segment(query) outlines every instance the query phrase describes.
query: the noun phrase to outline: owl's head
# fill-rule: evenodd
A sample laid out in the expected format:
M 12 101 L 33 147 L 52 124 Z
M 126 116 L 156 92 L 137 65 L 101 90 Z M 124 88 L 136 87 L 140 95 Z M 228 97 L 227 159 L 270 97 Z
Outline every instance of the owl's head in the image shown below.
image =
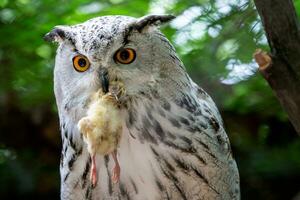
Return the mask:
M 54 75 L 55 93 L 59 110 L 69 108 L 81 104 L 85 104 L 92 93 L 98 90 L 107 83 L 102 79 L 107 75 L 109 80 L 117 79 L 124 83 L 128 95 L 134 95 L 148 86 L 172 79 L 180 79 L 180 75 L 179 71 L 184 71 L 183 66 L 177 57 L 173 47 L 157 27 L 162 24 L 172 20 L 174 17 L 170 15 L 151 15 L 136 19 L 132 17 L 122 16 L 105 16 L 91 19 L 81 24 L 70 26 L 57 26 L 44 37 L 48 41 L 53 41 L 59 44 L 56 57 Z

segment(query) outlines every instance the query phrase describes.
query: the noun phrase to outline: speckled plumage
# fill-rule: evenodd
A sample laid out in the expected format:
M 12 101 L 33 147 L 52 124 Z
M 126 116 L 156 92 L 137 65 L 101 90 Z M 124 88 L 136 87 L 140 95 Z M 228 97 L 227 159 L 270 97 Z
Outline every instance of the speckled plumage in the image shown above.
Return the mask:
M 240 199 L 238 170 L 232 155 L 228 138 L 225 132 L 220 115 L 212 99 L 190 79 L 183 64 L 177 56 L 175 50 L 163 34 L 156 28 L 157 24 L 167 21 L 165 16 L 150 16 L 139 19 L 123 16 L 106 16 L 92 19 L 82 24 L 71 26 L 59 26 L 46 35 L 46 39 L 59 42 L 56 58 L 54 76 L 55 94 L 59 113 L 63 144 L 60 167 L 61 177 L 61 199 L 131 199 L 142 200 L 171 199 Z M 112 78 L 120 78 L 124 82 L 128 96 L 122 109 L 121 114 L 124 119 L 123 130 L 118 155 L 122 172 L 119 184 L 113 184 L 110 179 L 113 160 L 108 157 L 97 157 L 100 181 L 94 189 L 89 180 L 90 158 L 80 133 L 77 128 L 77 122 L 86 115 L 88 100 L 92 94 L 100 88 L 99 73 L 100 68 L 106 68 Z M 122 65 L 114 61 L 113 56 L 118 49 L 125 46 L 135 49 L 137 55 L 135 61 L 128 65 Z M 84 55 L 91 61 L 91 66 L 86 72 L 80 73 L 74 70 L 72 63 L 72 58 L 79 53 Z

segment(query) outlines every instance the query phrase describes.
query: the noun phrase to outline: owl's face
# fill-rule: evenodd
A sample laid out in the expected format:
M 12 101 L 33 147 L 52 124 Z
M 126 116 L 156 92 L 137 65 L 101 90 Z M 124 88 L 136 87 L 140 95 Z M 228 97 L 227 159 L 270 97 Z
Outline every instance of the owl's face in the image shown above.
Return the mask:
M 101 79 L 103 70 L 108 72 L 109 80 L 117 79 L 123 81 L 128 95 L 135 95 L 150 84 L 154 84 L 167 75 L 172 68 L 180 67 L 173 64 L 177 62 L 170 58 L 175 54 L 174 48 L 156 27 L 156 25 L 170 20 L 174 17 L 167 15 L 153 15 L 138 19 L 130 17 L 122 16 L 108 16 L 95 18 L 74 26 L 58 26 L 52 31 L 45 36 L 45 39 L 58 42 L 59 46 L 57 51 L 54 74 L 55 92 L 59 110 L 66 110 L 76 106 L 84 107 L 87 101 L 92 94 L 103 86 Z

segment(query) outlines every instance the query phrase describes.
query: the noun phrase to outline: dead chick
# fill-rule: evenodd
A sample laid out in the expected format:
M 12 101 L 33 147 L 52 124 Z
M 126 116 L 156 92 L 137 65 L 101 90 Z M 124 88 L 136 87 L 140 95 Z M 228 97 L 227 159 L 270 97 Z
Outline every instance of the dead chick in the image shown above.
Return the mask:
M 87 144 L 88 152 L 90 153 L 92 161 L 91 170 L 91 178 L 93 186 L 95 186 L 97 182 L 97 171 L 95 159 L 96 154 L 105 155 L 112 154 L 113 159 L 115 163 L 113 170 L 113 174 L 112 178 L 113 182 L 118 182 L 120 175 L 120 168 L 119 163 L 117 157 L 117 148 L 121 137 L 122 129 L 122 120 L 120 110 L 120 103 L 119 99 L 124 93 L 124 88 L 122 83 L 118 82 L 111 82 L 109 88 L 109 92 L 105 93 L 100 89 L 92 98 L 91 103 L 87 112 L 87 116 L 82 118 L 78 123 L 78 127 L 80 131 L 83 135 L 84 140 Z

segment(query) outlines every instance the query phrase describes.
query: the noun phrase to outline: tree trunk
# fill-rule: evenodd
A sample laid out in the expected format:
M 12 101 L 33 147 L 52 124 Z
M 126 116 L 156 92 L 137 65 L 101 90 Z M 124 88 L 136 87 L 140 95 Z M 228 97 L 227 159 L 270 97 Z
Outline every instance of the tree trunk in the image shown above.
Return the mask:
M 292 0 L 254 0 L 258 12 L 261 18 L 266 34 L 271 51 L 269 55 L 261 53 L 261 51 L 257 52 L 254 56 L 259 65 L 259 69 L 263 76 L 268 82 L 275 93 L 281 104 L 286 111 L 290 119 L 298 134 L 300 134 L 300 43 L 299 24 Z

